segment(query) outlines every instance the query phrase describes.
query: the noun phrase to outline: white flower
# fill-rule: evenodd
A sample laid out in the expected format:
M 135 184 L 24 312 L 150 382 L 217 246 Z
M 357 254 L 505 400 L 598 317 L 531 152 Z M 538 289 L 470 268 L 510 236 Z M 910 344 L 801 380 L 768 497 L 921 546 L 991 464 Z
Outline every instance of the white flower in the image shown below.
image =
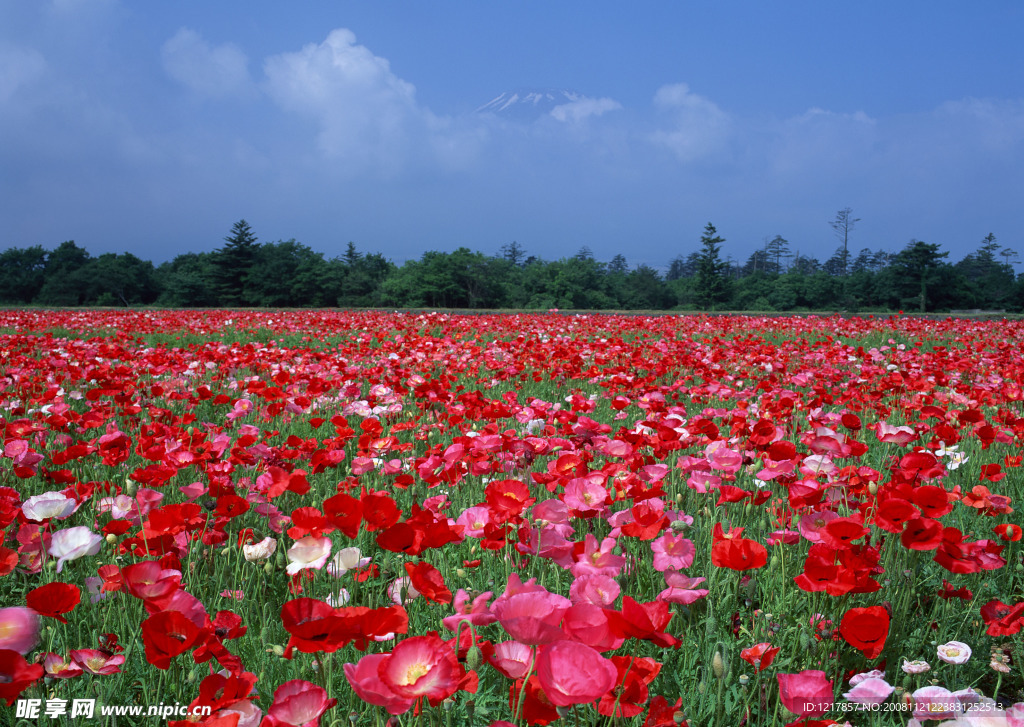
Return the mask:
M 277 548 L 277 539 L 268 537 L 257 543 L 243 545 L 243 553 L 245 560 L 250 562 L 260 560 L 265 560 L 275 553 Z
M 58 558 L 56 572 L 60 573 L 66 561 L 75 560 L 86 555 L 96 555 L 99 551 L 104 540 L 101 536 L 91 531 L 88 527 L 80 526 L 57 531 L 53 534 L 49 550 L 49 554 Z
M 295 575 L 301 570 L 310 568 L 319 570 L 323 567 L 330 555 L 332 543 L 328 537 L 324 536 L 317 538 L 309 534 L 297 541 L 287 552 L 290 562 L 286 569 L 287 575 Z
M 335 577 L 340 577 L 350 570 L 363 567 L 370 563 L 371 558 L 362 558 L 360 549 L 357 547 L 348 547 L 340 550 L 331 560 L 327 567 L 328 572 Z
M 955 641 L 951 641 L 937 647 L 937 651 L 939 659 L 950 664 L 962 664 L 969 660 L 972 653 L 971 649 L 966 643 Z
M 52 491 L 30 497 L 22 504 L 21 509 L 26 519 L 39 522 L 51 519 L 63 519 L 69 517 L 75 510 L 78 504 L 76 500 L 68 497 L 63 492 Z

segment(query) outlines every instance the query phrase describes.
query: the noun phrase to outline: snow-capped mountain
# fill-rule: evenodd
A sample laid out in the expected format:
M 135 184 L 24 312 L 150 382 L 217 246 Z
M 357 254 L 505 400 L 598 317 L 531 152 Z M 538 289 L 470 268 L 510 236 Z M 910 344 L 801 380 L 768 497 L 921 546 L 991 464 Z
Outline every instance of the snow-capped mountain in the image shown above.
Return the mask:
M 568 89 L 518 89 L 504 93 L 476 109 L 476 113 L 493 115 L 502 118 L 521 121 L 532 121 L 549 114 L 554 108 L 584 99 L 583 94 Z

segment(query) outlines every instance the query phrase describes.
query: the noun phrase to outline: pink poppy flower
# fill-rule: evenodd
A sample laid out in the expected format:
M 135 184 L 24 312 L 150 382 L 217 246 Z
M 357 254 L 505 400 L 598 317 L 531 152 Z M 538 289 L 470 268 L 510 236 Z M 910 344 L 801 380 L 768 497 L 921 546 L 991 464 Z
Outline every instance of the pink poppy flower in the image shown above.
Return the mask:
M 405 639 L 396 646 L 389 657 L 378 664 L 378 674 L 382 682 L 399 697 L 410 699 L 425 697 L 435 704 L 454 693 L 463 674 L 453 649 L 449 644 L 439 638 L 435 633 L 425 636 L 417 636 Z
M 537 673 L 540 684 L 549 701 L 556 706 L 566 706 L 589 703 L 597 700 L 614 687 L 618 675 L 614 663 L 589 646 L 571 641 L 560 641 L 541 648 L 537 658 Z
M 917 690 L 911 694 L 914 701 L 913 717 L 920 719 L 928 719 L 935 720 L 955 718 L 957 701 L 951 692 L 944 688 L 936 686 L 928 686 Z
M 273 727 L 318 727 L 321 716 L 336 703 L 336 699 L 328 698 L 327 692 L 321 687 L 304 680 L 291 680 L 280 685 L 274 693 L 273 704 L 268 708 L 267 719 Z
M 670 532 L 651 542 L 651 549 L 654 554 L 653 563 L 653 568 L 658 571 L 686 569 L 692 565 L 695 555 L 695 548 L 692 541 L 685 538 L 683 534 L 675 535 Z
M 613 627 L 606 612 L 602 607 L 588 603 L 581 603 L 572 606 L 564 612 L 563 631 L 568 638 L 574 641 L 585 644 L 599 651 L 606 651 L 620 647 L 624 643 L 625 638 L 621 630 Z
M 0 608 L 0 650 L 12 650 L 24 655 L 33 649 L 38 642 L 39 628 L 39 616 L 33 609 L 23 607 Z
M 468 508 L 462 512 L 456 520 L 456 524 L 464 527 L 464 533 L 467 537 L 482 538 L 485 533 L 484 528 L 491 523 L 491 511 L 486 507 L 476 506 Z
M 535 645 L 560 640 L 564 638 L 560 623 L 565 612 L 572 604 L 570 600 L 542 589 L 521 592 L 506 598 L 507 591 L 492 604 L 491 611 L 506 631 L 516 640 L 529 645 Z
M 49 549 L 49 554 L 58 558 L 56 569 L 57 574 L 61 572 L 65 562 L 77 559 L 87 555 L 96 555 L 99 551 L 103 542 L 103 538 L 83 525 L 58 531 L 53 534 Z
M 836 512 L 829 510 L 822 510 L 806 514 L 799 520 L 797 528 L 801 535 L 807 540 L 813 543 L 820 543 L 822 539 L 822 532 L 828 523 L 840 517 Z
M 467 622 L 475 626 L 482 626 L 492 623 L 497 620 L 496 616 L 490 612 L 487 602 L 493 594 L 489 591 L 482 593 L 474 598 L 470 606 L 469 595 L 464 589 L 459 589 L 454 599 L 455 614 L 442 619 L 442 623 L 447 630 L 455 632 L 461 622 Z
M 411 698 L 400 697 L 382 681 L 378 673 L 380 665 L 389 658 L 390 654 L 370 654 L 365 656 L 356 664 L 346 663 L 343 668 L 346 678 L 358 697 L 369 704 L 383 707 L 391 714 L 395 715 L 407 712 L 415 704 L 415 699 Z
M 613 538 L 604 538 L 599 547 L 596 538 L 588 533 L 584 540 L 584 549 L 570 570 L 575 577 L 591 574 L 600 574 L 615 577 L 619 575 L 625 563 L 625 557 L 616 555 L 612 552 L 617 543 Z
M 70 659 L 84 670 L 95 675 L 107 675 L 120 673 L 120 667 L 125 661 L 125 655 L 114 655 L 106 651 L 94 649 L 85 649 L 81 650 L 70 650 L 69 655 Z
M 83 673 L 83 669 L 77 664 L 55 653 L 47 653 L 42 655 L 43 657 L 42 663 L 45 671 L 45 676 L 56 679 L 65 679 L 77 677 Z
M 816 670 L 807 670 L 794 674 L 777 674 L 780 693 L 780 698 L 784 707 L 792 713 L 802 717 L 816 717 L 821 716 L 830 711 L 834 702 L 832 682 L 826 678 L 825 672 Z
M 611 606 L 620 594 L 621 588 L 615 579 L 605 575 L 598 574 L 582 576 L 574 580 L 570 588 L 570 600 L 575 604 L 588 603 L 603 607 Z
M 707 580 L 703 577 L 690 578 L 676 571 L 666 571 L 664 575 L 668 588 L 659 593 L 656 600 L 684 605 L 688 605 L 708 595 L 709 591 L 705 589 L 698 589 L 694 587 Z
M 498 671 L 508 678 L 513 679 L 522 679 L 531 668 L 534 656 L 533 651 L 530 647 L 517 641 L 511 640 L 497 644 L 490 662 Z
M 850 691 L 842 694 L 848 701 L 867 706 L 877 706 L 886 700 L 895 689 L 883 679 L 875 677 L 871 677 L 858 682 Z
M 566 484 L 563 496 L 563 500 L 567 507 L 578 512 L 583 517 L 592 517 L 601 513 L 607 509 L 606 504 L 608 497 L 608 491 L 603 485 L 599 484 L 588 478 L 573 478 Z

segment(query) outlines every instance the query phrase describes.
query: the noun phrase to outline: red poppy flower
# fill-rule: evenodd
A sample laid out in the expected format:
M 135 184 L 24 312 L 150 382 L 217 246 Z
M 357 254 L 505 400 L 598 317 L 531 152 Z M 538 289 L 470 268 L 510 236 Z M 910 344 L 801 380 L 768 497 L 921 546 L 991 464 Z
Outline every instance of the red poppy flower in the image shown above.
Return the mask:
M 597 712 L 606 716 L 633 717 L 643 712 L 644 706 L 649 698 L 649 685 L 660 672 L 662 665 L 650 657 L 612 656 L 611 660 L 617 672 L 614 688 L 606 692 L 600 699 Z
M 965 587 L 954 589 L 952 585 L 944 579 L 942 588 L 936 593 L 939 597 L 947 600 L 953 598 L 958 598 L 963 600 L 969 602 L 973 599 L 973 595 L 971 591 Z
M 713 536 L 714 541 L 711 554 L 712 564 L 716 566 L 742 571 L 764 567 L 767 563 L 767 549 L 758 542 L 740 537 L 744 528 L 732 529 L 728 534 L 724 534 L 720 523 L 716 523 Z
M 867 659 L 876 659 L 883 649 L 889 631 L 890 619 L 888 611 L 882 606 L 872 606 L 865 608 L 853 608 L 846 612 L 841 621 L 839 630 L 842 637 L 850 644 L 862 652 Z
M 907 522 L 906 527 L 901 536 L 901 543 L 908 549 L 921 551 L 937 549 L 943 540 L 943 526 L 939 521 L 927 518 L 916 518 Z
M 463 675 L 463 671 L 452 648 L 434 633 L 424 636 L 418 636 L 405 639 L 396 646 L 388 658 L 378 665 L 378 674 L 382 682 L 398 697 L 409 699 L 427 698 L 434 706 L 454 694 Z
M 192 648 L 204 632 L 180 611 L 161 611 L 142 622 L 142 632 L 147 662 L 160 669 L 168 670 L 172 658 Z
M 68 623 L 62 614 L 72 611 L 79 603 L 81 599 L 81 592 L 77 586 L 61 582 L 55 582 L 35 588 L 26 595 L 26 605 L 41 615 L 51 617 L 63 623 Z
M 770 643 L 764 642 L 742 650 L 740 654 L 741 658 L 754 666 L 755 671 L 761 671 L 769 667 L 780 650 L 780 647 L 772 647 Z
M 1024 625 L 1024 600 L 1012 606 L 993 599 L 984 605 L 980 611 L 983 620 L 987 626 L 987 633 L 992 636 L 1010 636 L 1020 632 Z
M 653 540 L 668 523 L 667 518 L 662 510 L 645 501 L 632 507 L 631 512 L 633 520 L 622 527 L 622 531 L 625 535 L 643 540 Z
M 445 586 L 442 575 L 439 570 L 422 560 L 416 564 L 406 562 L 404 567 L 409 576 L 413 587 L 422 595 L 429 600 L 438 603 L 451 603 L 453 598 L 451 591 Z
M 44 668 L 42 664 L 29 664 L 21 654 L 16 651 L 3 648 L 0 652 L 0 699 L 5 700 L 8 707 L 13 706 L 18 697 L 44 675 Z
M 363 506 L 362 501 L 344 493 L 341 493 L 323 501 L 323 512 L 334 526 L 350 539 L 356 538 L 359 532 L 362 521 Z
M 1021 526 L 1014 524 L 1002 524 L 993 528 L 993 532 L 1004 541 L 1011 542 L 1017 542 L 1021 540 L 1024 530 Z

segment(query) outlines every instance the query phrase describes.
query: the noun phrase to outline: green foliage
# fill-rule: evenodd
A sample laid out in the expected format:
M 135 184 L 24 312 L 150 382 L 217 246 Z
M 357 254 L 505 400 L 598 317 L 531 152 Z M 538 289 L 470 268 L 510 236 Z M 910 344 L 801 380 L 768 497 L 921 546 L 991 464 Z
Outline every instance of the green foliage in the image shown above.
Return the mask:
M 721 245 L 726 240 L 718 235 L 715 226 L 709 222 L 705 228 L 704 233 L 700 239 L 702 248 L 698 261 L 696 286 L 698 303 L 705 309 L 709 309 L 728 300 L 731 293 L 731 287 L 728 275 L 729 265 L 719 257 Z

